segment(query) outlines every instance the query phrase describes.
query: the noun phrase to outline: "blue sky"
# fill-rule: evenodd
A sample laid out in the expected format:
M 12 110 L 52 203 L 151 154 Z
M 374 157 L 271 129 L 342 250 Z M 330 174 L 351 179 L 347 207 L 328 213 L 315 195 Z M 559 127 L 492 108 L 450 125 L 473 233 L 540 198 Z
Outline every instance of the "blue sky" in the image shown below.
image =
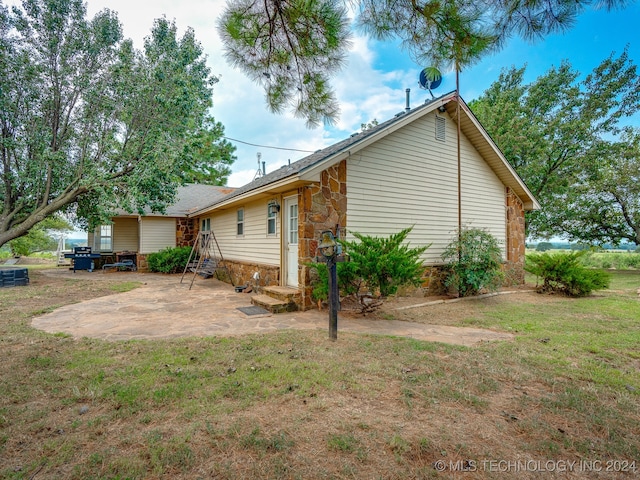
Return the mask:
M 175 21 L 181 32 L 190 25 L 203 46 L 211 69 L 221 80 L 214 88 L 214 117 L 223 123 L 228 137 L 255 144 L 313 151 L 340 140 L 359 130 L 362 123 L 376 119 L 382 122 L 405 108 L 405 88 L 411 88 L 412 106 L 421 103 L 430 95 L 418 87 L 418 76 L 422 66 L 412 62 L 407 53 L 398 49 L 396 44 L 375 42 L 356 32 L 346 68 L 335 77 L 334 82 L 342 113 L 336 127 L 308 130 L 303 121 L 289 114 L 275 115 L 267 111 L 262 90 L 224 62 L 221 42 L 216 30 L 216 21 L 224 7 L 224 0 L 89 0 L 87 4 L 90 16 L 106 7 L 117 12 L 125 33 L 140 49 L 144 37 L 149 34 L 154 19 L 163 16 Z M 620 53 L 628 43 L 630 56 L 636 63 L 640 63 L 640 37 L 637 32 L 640 15 L 640 5 L 635 4 L 625 9 L 612 12 L 597 10 L 584 13 L 567 33 L 554 35 L 532 44 L 514 38 L 507 43 L 502 51 L 487 58 L 461 74 L 461 94 L 467 102 L 479 96 L 499 75 L 502 68 L 527 64 L 526 80 L 531 81 L 565 59 L 584 75 L 588 73 L 613 51 Z M 268 171 L 303 157 L 306 153 L 251 146 L 235 142 L 237 159 L 229 182 L 229 186 L 240 186 L 252 180 L 257 168 L 257 155 L 259 151 Z M 436 93 L 445 93 L 455 88 L 454 74 L 447 74 Z M 5 4 L 16 4 L 16 0 L 8 0 Z

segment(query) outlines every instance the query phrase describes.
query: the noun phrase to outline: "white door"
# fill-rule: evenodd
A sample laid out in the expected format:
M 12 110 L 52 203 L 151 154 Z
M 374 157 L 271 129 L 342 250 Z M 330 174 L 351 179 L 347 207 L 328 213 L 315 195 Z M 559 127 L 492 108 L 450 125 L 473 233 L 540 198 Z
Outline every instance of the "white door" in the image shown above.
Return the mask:
M 286 285 L 292 287 L 298 287 L 298 207 L 297 196 L 293 197 L 284 198 L 285 208 L 285 225 L 286 231 L 284 236 L 285 240 L 285 257 Z

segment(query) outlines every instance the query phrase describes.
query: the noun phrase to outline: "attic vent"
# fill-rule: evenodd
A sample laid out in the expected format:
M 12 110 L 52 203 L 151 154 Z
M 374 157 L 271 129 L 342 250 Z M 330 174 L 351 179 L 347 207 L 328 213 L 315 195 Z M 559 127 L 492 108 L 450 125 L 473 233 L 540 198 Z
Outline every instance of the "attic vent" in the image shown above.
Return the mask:
M 445 137 L 446 123 L 445 118 L 437 116 L 434 118 L 436 119 L 435 128 L 435 138 L 440 141 L 445 141 Z

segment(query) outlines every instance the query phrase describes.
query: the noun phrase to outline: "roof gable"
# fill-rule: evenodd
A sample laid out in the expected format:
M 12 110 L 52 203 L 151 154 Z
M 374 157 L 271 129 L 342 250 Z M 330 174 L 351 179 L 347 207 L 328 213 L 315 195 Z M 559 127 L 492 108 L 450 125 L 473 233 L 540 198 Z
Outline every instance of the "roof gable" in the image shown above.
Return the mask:
M 196 212 L 198 214 L 235 201 L 263 193 L 275 184 L 286 184 L 298 181 L 317 181 L 319 173 L 338 160 L 346 152 L 352 154 L 412 122 L 437 109 L 445 110 L 455 120 L 458 95 L 453 91 L 431 100 L 406 112 L 399 113 L 390 119 L 362 132 L 356 133 L 343 140 L 269 173 L 237 189 L 222 198 L 218 198 Z M 511 187 L 522 200 L 526 209 L 536 209 L 541 207 L 501 152 L 464 101 L 460 98 L 461 129 L 506 186 Z

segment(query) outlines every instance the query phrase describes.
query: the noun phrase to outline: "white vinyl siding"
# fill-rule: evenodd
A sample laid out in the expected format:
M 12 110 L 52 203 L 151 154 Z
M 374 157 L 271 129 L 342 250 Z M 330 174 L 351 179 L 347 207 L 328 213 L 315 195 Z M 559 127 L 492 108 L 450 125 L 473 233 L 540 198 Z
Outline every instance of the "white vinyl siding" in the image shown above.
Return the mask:
M 157 252 L 168 247 L 176 247 L 176 222 L 175 218 L 152 217 L 143 217 L 140 226 L 140 253 L 144 254 Z
M 113 250 L 117 252 L 126 251 L 138 252 L 139 239 L 138 230 L 138 222 L 137 218 L 119 218 L 117 217 L 113 219 Z
M 348 199 L 347 230 L 378 236 L 386 236 L 407 227 L 414 226 L 408 240 L 414 246 L 431 245 L 422 257 L 426 263 L 442 263 L 440 256 L 444 248 L 454 236 L 458 225 L 456 122 L 446 116 L 446 142 L 434 140 L 436 115 L 432 113 L 347 158 L 347 193 Z M 505 202 L 504 186 L 464 136 L 461 141 L 462 185 L 462 218 L 464 226 L 487 228 L 498 240 L 504 249 L 506 233 Z
M 224 259 L 275 266 L 280 266 L 280 227 L 276 229 L 276 235 L 267 235 L 267 200 L 250 203 L 244 206 L 243 237 L 237 237 L 237 209 L 232 209 L 216 212 L 212 220 L 212 227 Z M 280 213 L 277 217 L 278 225 L 280 222 Z

